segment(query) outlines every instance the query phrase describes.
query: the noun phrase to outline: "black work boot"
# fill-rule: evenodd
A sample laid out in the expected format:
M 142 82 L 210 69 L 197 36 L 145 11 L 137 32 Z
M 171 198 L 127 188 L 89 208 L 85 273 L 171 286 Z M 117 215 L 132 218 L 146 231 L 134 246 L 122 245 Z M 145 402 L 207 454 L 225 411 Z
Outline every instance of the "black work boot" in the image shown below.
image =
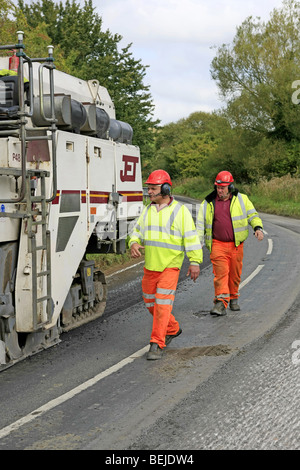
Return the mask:
M 210 314 L 215 315 L 221 316 L 226 315 L 226 309 L 224 303 L 221 301 L 216 301 L 216 302 L 213 308 L 210 312 Z
M 238 311 L 240 310 L 240 306 L 238 304 L 238 299 L 231 299 L 230 302 L 230 309 L 234 311 Z
M 163 350 L 155 343 L 150 343 L 150 348 L 148 353 L 147 354 L 147 360 L 154 360 L 161 359 L 163 352 Z
M 165 340 L 166 347 L 172 340 L 173 339 L 178 336 L 182 333 L 182 329 L 180 327 L 178 331 L 176 334 L 172 335 L 166 335 Z

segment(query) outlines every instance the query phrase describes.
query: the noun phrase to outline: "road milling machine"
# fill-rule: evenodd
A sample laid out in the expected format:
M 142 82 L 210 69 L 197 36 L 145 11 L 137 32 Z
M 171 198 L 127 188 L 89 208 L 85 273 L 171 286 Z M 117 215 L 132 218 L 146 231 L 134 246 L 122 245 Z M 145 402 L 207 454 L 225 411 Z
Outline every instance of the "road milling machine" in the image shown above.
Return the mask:
M 54 64 L 53 47 L 48 46 L 48 57 L 33 59 L 27 56 L 23 42 L 23 32 L 19 31 L 16 44 L 0 46 L 0 133 L 0 370 L 37 352 L 58 343 L 61 333 L 101 316 L 105 310 L 107 291 L 104 273 L 96 268 L 91 253 L 125 253 L 128 226 L 140 215 L 143 207 L 143 198 L 140 154 L 138 146 L 131 145 L 133 132 L 130 125 L 116 119 L 114 105 L 107 90 L 94 79 L 85 81 L 57 70 Z

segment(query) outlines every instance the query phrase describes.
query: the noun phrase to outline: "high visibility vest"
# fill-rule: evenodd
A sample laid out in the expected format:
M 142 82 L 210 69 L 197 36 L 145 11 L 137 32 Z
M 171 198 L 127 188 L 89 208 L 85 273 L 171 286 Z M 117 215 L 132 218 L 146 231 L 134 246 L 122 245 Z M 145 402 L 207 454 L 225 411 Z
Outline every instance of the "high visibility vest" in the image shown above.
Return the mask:
M 166 268 L 181 268 L 184 258 L 185 251 L 191 264 L 200 264 L 203 260 L 203 256 L 202 249 L 192 216 L 187 208 L 173 199 L 169 205 L 158 211 L 155 205 L 151 204 L 145 207 L 136 224 L 130 236 L 129 243 L 130 247 L 135 241 L 145 247 L 145 268 L 149 270 L 162 272 Z
M 259 217 L 257 212 L 252 203 L 247 196 L 247 195 L 240 193 L 236 190 L 232 197 L 230 207 L 230 212 L 234 234 L 235 245 L 237 246 L 241 243 L 246 240 L 249 234 L 248 225 L 251 225 L 252 228 L 259 227 L 263 228 L 262 220 Z M 207 197 L 201 204 L 197 219 L 197 228 L 202 247 L 204 243 L 211 253 L 212 243 L 213 224 L 214 214 L 214 200 L 216 195 L 215 191 L 209 195 Z
M 12 70 L 6 69 L 1 69 L 0 72 L 0 76 L 16 76 L 17 74 L 18 73 Z
M 1 69 L 0 72 L 0 77 L 3 76 L 16 76 L 18 75 L 17 72 L 13 71 L 14 70 L 5 69 Z M 28 82 L 28 79 L 24 77 L 24 81 L 25 83 Z

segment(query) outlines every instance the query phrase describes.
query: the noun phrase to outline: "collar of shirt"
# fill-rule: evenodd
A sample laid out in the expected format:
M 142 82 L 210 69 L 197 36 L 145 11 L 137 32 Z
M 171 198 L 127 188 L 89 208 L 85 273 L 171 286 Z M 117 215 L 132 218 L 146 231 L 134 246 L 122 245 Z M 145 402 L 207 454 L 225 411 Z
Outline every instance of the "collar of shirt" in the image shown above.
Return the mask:
M 167 203 L 166 203 L 159 205 L 153 202 L 151 204 L 155 206 L 157 210 L 158 211 L 162 210 L 165 206 L 166 207 L 172 203 L 173 199 L 172 195 L 170 198 L 170 201 Z

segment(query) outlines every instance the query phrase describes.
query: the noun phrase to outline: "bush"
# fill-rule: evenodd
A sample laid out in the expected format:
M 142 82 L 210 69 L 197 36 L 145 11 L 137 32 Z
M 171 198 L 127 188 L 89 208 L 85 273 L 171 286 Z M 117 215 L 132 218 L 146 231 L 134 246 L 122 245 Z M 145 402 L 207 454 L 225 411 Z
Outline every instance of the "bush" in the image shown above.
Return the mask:
M 285 176 L 273 178 L 268 181 L 265 179 L 260 180 L 257 185 L 253 185 L 252 188 L 251 193 L 255 195 L 271 199 L 275 202 L 286 202 L 291 201 L 296 202 L 300 202 L 300 178 L 296 178 L 289 175 L 285 175 Z
M 259 210 L 280 215 L 300 218 L 300 178 L 289 175 L 285 175 L 285 176 L 273 178 L 270 180 L 262 179 L 255 185 L 249 185 L 243 186 L 239 189 L 248 195 L 255 206 L 257 210 Z

